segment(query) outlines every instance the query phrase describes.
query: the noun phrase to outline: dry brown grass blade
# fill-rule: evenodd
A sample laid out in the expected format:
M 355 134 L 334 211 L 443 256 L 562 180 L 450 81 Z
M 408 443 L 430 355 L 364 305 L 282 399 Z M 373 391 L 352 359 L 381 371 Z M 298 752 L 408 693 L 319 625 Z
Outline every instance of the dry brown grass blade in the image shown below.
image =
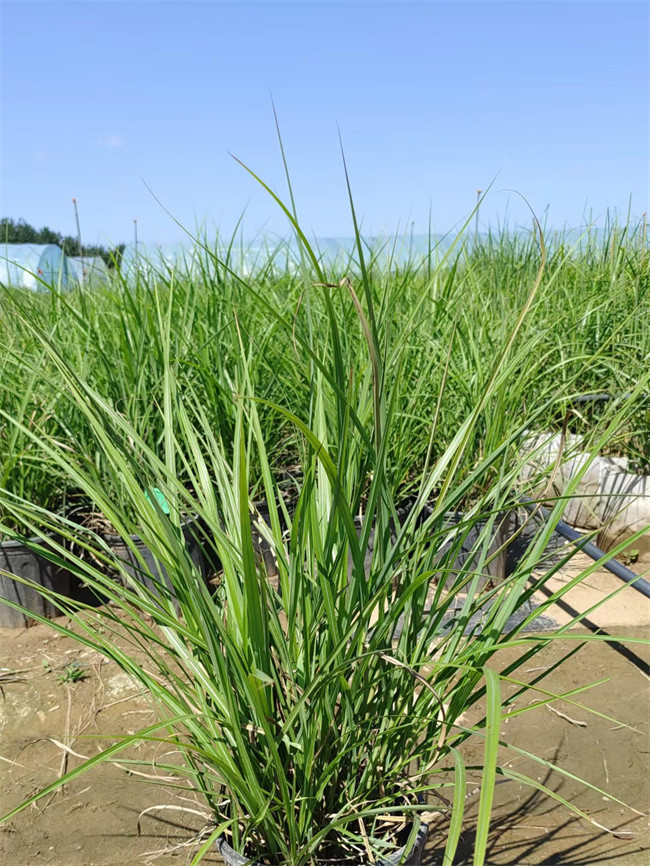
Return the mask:
M 555 714 L 559 717 L 567 721 L 576 726 L 583 727 L 587 727 L 587 723 L 583 721 L 576 720 L 559 710 L 558 710 L 550 705 L 547 705 L 547 709 L 551 712 Z
M 160 804 L 152 806 L 146 808 L 139 813 L 137 821 L 137 835 L 141 835 L 141 820 L 143 816 L 151 812 L 167 810 L 176 811 L 194 814 L 202 818 L 207 822 L 212 818 L 211 814 L 207 812 L 187 807 L 169 804 Z

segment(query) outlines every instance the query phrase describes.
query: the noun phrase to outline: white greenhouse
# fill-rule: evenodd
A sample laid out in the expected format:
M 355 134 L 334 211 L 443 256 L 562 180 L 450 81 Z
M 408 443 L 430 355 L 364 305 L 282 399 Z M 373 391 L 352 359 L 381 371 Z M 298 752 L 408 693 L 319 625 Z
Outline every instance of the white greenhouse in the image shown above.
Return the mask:
M 110 276 L 108 268 L 106 264 L 102 258 L 98 256 L 93 257 L 89 256 L 83 257 L 68 257 L 68 266 L 71 281 L 82 286 L 93 287 L 107 284 L 110 280 Z
M 123 277 L 128 285 L 135 285 L 137 275 L 146 280 L 153 276 L 158 275 L 168 281 L 172 275 L 187 277 L 195 274 L 197 270 L 197 261 L 196 250 L 191 246 L 183 244 L 160 244 L 139 242 L 137 245 L 129 244 L 125 247 L 122 255 L 120 268 Z
M 0 244 L 0 285 L 20 287 L 38 292 L 48 291 L 48 285 L 66 291 L 70 286 L 70 278 L 67 260 L 59 246 L 52 244 L 41 245 L 33 244 Z

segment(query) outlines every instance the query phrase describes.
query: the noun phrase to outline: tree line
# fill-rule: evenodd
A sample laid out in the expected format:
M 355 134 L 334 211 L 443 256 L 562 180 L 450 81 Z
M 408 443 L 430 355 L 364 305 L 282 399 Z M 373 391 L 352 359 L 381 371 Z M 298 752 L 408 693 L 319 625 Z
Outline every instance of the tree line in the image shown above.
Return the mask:
M 66 256 L 76 256 L 80 255 L 78 239 L 74 236 L 64 235 L 47 227 L 37 229 L 23 219 L 6 218 L 0 218 L 0 243 L 33 244 L 55 244 L 61 247 Z M 81 245 L 81 256 L 100 256 L 109 267 L 113 267 L 118 263 L 125 246 L 124 243 L 114 248 L 109 248 L 99 245 Z

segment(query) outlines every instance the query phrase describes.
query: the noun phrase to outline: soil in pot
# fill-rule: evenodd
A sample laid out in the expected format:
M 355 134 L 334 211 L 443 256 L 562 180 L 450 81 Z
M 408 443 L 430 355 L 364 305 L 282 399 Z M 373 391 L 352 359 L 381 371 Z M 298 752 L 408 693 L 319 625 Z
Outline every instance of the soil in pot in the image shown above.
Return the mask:
M 25 627 L 34 621 L 28 616 L 3 603 L 3 599 L 17 603 L 38 615 L 49 618 L 57 617 L 60 613 L 53 603 L 38 591 L 39 586 L 47 590 L 52 590 L 63 595 L 69 596 L 71 587 L 71 575 L 69 571 L 60 567 L 18 541 L 5 541 L 0 544 L 0 627 L 13 628 Z M 11 575 L 26 579 L 32 582 L 35 586 L 29 586 L 12 579 Z M 46 548 L 47 542 L 35 538 L 29 540 Z

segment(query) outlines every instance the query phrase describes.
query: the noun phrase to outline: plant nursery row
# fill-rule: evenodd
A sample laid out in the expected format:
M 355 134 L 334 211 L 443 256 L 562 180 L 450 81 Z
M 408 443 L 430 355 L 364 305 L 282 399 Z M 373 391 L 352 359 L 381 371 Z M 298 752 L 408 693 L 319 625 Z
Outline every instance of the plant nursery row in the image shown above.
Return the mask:
M 580 703 L 579 689 L 560 697 L 544 689 L 545 672 L 524 680 L 532 658 L 552 641 L 574 640 L 580 612 L 568 624 L 540 634 L 534 622 L 593 571 L 588 566 L 569 583 L 553 581 L 576 549 L 554 546 L 555 529 L 595 459 L 625 460 L 626 470 L 642 477 L 650 472 L 650 269 L 645 224 L 617 226 L 573 245 L 545 239 L 539 230 L 465 238 L 399 259 L 359 235 L 348 257 L 324 260 L 287 208 L 297 241 L 268 248 L 244 269 L 232 246 L 194 238 L 210 266 L 187 271 L 150 262 L 127 280 L 118 270 L 93 290 L 32 292 L 0 287 L 0 587 L 4 594 L 5 626 L 37 620 L 111 659 L 153 701 L 158 721 L 133 735 L 125 731 L 88 760 L 75 760 L 58 780 L 11 809 L 7 818 L 119 753 L 132 769 L 139 760 L 128 751 L 136 741 L 164 743 L 164 773 L 203 804 L 209 816 L 193 862 L 218 849 L 229 864 L 419 864 L 429 830 L 444 816 L 443 863 L 452 866 L 463 826 L 467 789 L 466 742 L 479 741 L 483 755 L 473 863 L 482 866 L 497 777 L 526 782 L 556 798 L 555 790 L 513 769 L 501 729 L 505 719 L 562 697 Z M 576 442 L 585 457 L 558 489 L 557 479 Z M 644 535 L 643 527 L 607 551 L 614 558 Z M 539 437 L 559 443 L 552 460 L 530 461 L 545 448 Z M 522 652 L 502 666 L 500 652 L 517 647 Z M 550 766 L 533 748 L 525 756 Z

